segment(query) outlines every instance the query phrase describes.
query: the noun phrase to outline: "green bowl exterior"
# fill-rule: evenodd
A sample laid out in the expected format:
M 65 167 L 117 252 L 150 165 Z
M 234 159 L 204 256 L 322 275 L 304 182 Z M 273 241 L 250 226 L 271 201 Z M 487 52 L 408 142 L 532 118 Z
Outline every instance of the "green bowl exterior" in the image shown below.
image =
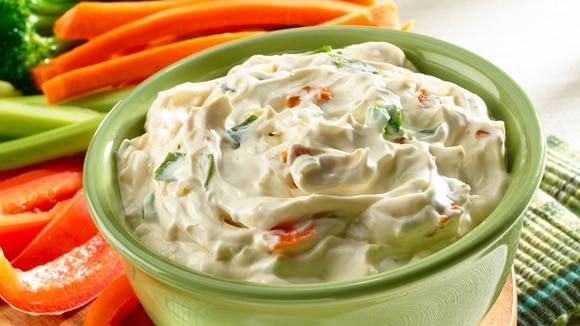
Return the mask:
M 510 271 L 521 229 L 523 213 L 537 188 L 543 171 L 544 147 L 542 132 L 533 106 L 521 88 L 508 76 L 489 62 L 468 51 L 448 43 L 422 35 L 375 28 L 351 27 L 317 27 L 294 29 L 274 32 L 213 48 L 186 58 L 151 77 L 140 85 L 111 111 L 100 126 L 87 153 L 85 167 L 85 191 L 94 220 L 106 239 L 126 259 L 129 278 L 143 305 L 154 321 L 161 325 L 328 325 L 476 325 L 495 300 Z M 252 55 L 309 51 L 328 44 L 336 48 L 368 41 L 388 41 L 400 47 L 420 71 L 454 82 L 481 96 L 487 104 L 493 116 L 506 122 L 508 166 L 513 180 L 500 204 L 484 222 L 457 242 L 419 261 L 387 272 L 345 282 L 291 285 L 257 284 L 219 278 L 190 270 L 154 253 L 137 240 L 125 223 L 116 177 L 115 154 L 121 140 L 141 134 L 146 112 L 158 92 L 182 83 L 207 80 L 224 75 L 232 67 Z

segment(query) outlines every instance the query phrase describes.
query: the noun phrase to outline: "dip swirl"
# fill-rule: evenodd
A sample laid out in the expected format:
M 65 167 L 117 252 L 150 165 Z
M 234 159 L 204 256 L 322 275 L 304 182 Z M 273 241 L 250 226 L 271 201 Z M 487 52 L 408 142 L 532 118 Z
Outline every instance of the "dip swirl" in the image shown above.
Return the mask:
M 186 83 L 160 93 L 148 112 L 144 135 L 122 142 L 118 155 L 119 182 L 125 213 L 138 238 L 158 253 L 195 270 L 223 277 L 265 283 L 296 283 L 346 280 L 391 269 L 429 254 L 460 238 L 483 220 L 501 200 L 509 178 L 505 162 L 505 132 L 503 122 L 490 119 L 485 103 L 476 95 L 454 84 L 417 72 L 400 49 L 388 43 L 375 42 L 353 45 L 336 51 L 328 47 L 309 53 L 266 56 L 258 55 L 231 69 L 225 77 L 198 83 Z

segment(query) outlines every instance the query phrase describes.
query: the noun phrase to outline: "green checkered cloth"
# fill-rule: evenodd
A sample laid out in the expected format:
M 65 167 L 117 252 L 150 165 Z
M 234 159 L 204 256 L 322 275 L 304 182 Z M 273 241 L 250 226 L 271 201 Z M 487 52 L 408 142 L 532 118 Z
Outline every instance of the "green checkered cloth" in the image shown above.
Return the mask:
M 524 326 L 549 325 L 565 325 L 570 322 L 579 323 L 580 310 L 580 152 L 576 152 L 561 140 L 550 135 L 547 140 L 547 153 L 545 173 L 538 192 L 525 214 L 523 231 L 516 256 L 515 265 L 518 300 L 518 324 Z

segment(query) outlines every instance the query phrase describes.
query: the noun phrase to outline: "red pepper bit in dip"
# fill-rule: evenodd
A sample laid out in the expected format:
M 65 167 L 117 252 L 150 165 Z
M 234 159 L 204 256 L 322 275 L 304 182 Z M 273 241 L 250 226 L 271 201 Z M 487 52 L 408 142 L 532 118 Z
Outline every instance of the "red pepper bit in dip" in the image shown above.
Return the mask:
M 300 96 L 295 95 L 287 98 L 287 105 L 290 109 L 291 108 L 298 106 L 300 104 L 301 100 Z
M 328 101 L 332 99 L 333 98 L 333 94 L 329 89 L 325 87 L 321 87 L 318 92 L 316 97 L 318 101 L 323 103 Z
M 426 90 L 422 89 L 421 89 L 417 92 L 419 93 L 417 97 L 418 102 L 420 107 L 424 107 L 424 103 L 427 98 L 428 95 Z
M 463 208 L 460 206 L 456 204 L 452 204 L 451 207 L 453 210 L 459 210 L 463 211 Z
M 289 151 L 285 150 L 281 152 L 280 157 L 280 158 L 283 163 L 287 163 L 288 157 L 288 152 Z
M 269 250 L 274 251 L 280 251 L 290 247 L 294 246 L 316 234 L 313 224 L 305 228 L 295 229 L 285 227 L 282 229 L 273 229 L 278 238 L 277 242 L 269 245 Z
M 478 139 L 482 137 L 488 136 L 490 133 L 488 131 L 482 130 L 477 130 L 475 134 L 475 137 Z

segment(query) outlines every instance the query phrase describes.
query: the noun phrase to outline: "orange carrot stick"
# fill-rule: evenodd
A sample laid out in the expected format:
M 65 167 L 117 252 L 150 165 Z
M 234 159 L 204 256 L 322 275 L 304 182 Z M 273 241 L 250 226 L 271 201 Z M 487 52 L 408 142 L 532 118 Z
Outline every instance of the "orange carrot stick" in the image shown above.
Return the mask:
M 301 26 L 316 25 L 354 11 L 361 10 L 362 6 L 339 1 L 310 0 L 233 0 L 225 2 L 204 2 L 197 4 L 165 10 L 119 27 L 97 37 L 86 43 L 63 54 L 47 64 L 51 68 L 40 66 L 32 71 L 38 81 L 42 81 L 61 73 L 108 60 L 114 54 L 133 47 L 144 44 L 168 35 L 180 36 L 195 35 L 202 35 L 210 31 L 220 30 L 225 31 L 237 30 L 241 27 L 252 26 Z M 39 76 L 39 71 L 43 71 L 43 76 Z
M 346 1 L 354 3 L 368 6 L 373 5 L 375 4 L 375 0 L 346 0 Z
M 388 1 L 390 2 L 385 2 L 379 3 L 362 11 L 350 13 L 323 23 L 322 25 L 349 25 L 370 26 L 374 26 L 398 29 L 400 27 L 398 9 L 395 3 Z
M 42 89 L 49 103 L 55 103 L 76 96 L 107 87 L 113 87 L 120 84 L 125 84 L 135 81 L 142 80 L 165 67 L 191 54 L 221 43 L 258 34 L 261 32 L 242 32 L 238 33 L 228 33 L 196 38 L 167 45 L 110 60 L 86 67 L 80 68 L 60 75 L 44 83 Z
M 127 277 L 123 274 L 107 287 L 95 301 L 90 304 L 83 326 L 119 325 L 121 321 L 133 311 L 139 304 L 138 299 L 131 286 Z
M 54 34 L 60 39 L 66 40 L 71 39 L 90 39 L 120 26 L 147 16 L 168 9 L 190 5 L 209 0 L 166 0 L 164 1 L 122 2 L 96 2 L 88 1 L 79 3 L 73 7 L 60 17 L 59 17 L 54 26 Z

